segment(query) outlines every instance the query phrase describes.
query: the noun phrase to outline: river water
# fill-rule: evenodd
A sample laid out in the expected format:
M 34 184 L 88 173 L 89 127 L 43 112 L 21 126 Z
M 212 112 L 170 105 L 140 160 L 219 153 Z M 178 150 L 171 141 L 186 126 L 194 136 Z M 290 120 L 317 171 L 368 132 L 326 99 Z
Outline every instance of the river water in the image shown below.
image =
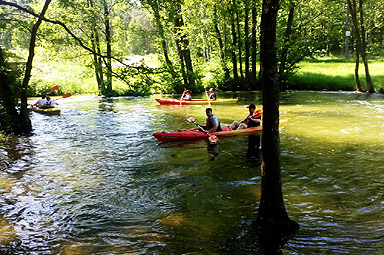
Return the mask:
M 191 115 L 204 124 L 205 106 L 158 106 L 153 97 L 101 99 L 97 97 L 73 96 L 61 101 L 61 116 L 47 116 L 32 112 L 34 131 L 32 136 L 9 139 L 0 143 L 0 254 L 9 254 L 233 254 L 260 253 L 257 243 L 251 250 L 236 243 L 249 231 L 251 221 L 256 219 L 260 196 L 260 168 L 258 162 L 247 158 L 248 137 L 224 137 L 216 148 L 208 147 L 206 141 L 160 143 L 151 135 L 154 131 L 193 128 L 186 120 Z M 359 93 L 325 92 L 284 92 L 281 99 L 280 118 L 288 120 L 288 124 L 281 129 L 282 175 L 284 199 L 289 216 L 300 224 L 300 230 L 283 248 L 283 254 L 382 254 L 384 247 L 384 95 L 368 95 Z M 247 114 L 247 105 L 251 103 L 261 104 L 260 93 L 220 93 L 221 97 L 239 97 L 238 104 L 211 106 L 223 125 L 235 120 L 242 120 Z

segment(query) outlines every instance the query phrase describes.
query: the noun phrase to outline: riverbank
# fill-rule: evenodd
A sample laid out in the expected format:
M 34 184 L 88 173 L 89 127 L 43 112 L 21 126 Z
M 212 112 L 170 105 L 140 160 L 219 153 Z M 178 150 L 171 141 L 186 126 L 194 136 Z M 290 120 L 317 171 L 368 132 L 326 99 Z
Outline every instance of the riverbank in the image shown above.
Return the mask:
M 352 91 L 356 90 L 354 83 L 354 72 L 355 64 L 354 60 L 345 61 L 345 59 L 335 58 L 329 58 L 327 59 L 319 59 L 302 61 L 299 65 L 299 69 L 289 81 L 288 89 L 299 90 L 315 90 L 319 91 L 323 90 L 332 91 Z M 383 70 L 384 64 L 383 60 L 369 61 L 369 68 L 375 91 L 383 93 L 384 91 L 384 75 Z M 360 81 L 364 89 L 366 87 L 364 65 L 360 63 L 359 70 Z
M 355 91 L 354 78 L 354 72 L 355 64 L 353 59 L 347 60 L 340 58 L 319 58 L 317 59 L 309 59 L 299 63 L 299 68 L 289 81 L 286 89 L 291 90 L 336 91 Z M 56 93 L 58 95 L 69 93 L 76 94 L 98 93 L 98 90 L 93 70 L 82 63 L 68 61 L 64 62 L 56 62 L 42 61 L 45 59 L 37 59 L 30 84 L 31 88 L 29 92 L 30 96 L 39 95 L 56 85 L 60 86 Z M 131 87 L 119 80 L 113 80 L 113 96 L 131 96 L 146 95 L 159 92 L 159 84 L 140 84 L 141 81 L 134 81 Z M 382 72 L 384 64 L 384 59 L 377 59 L 369 62 L 369 67 L 375 91 L 384 93 L 384 73 Z M 200 67 L 200 71 L 204 74 L 201 82 L 204 87 L 212 87 L 212 84 L 219 84 L 218 77 L 209 75 L 215 67 L 208 65 L 204 67 Z M 153 67 L 159 66 L 155 56 L 148 56 L 144 58 L 139 56 L 132 56 L 132 62 L 143 58 L 146 65 Z M 365 78 L 364 67 L 361 63 L 359 71 L 361 84 L 365 87 Z M 166 90 L 166 84 L 161 90 Z

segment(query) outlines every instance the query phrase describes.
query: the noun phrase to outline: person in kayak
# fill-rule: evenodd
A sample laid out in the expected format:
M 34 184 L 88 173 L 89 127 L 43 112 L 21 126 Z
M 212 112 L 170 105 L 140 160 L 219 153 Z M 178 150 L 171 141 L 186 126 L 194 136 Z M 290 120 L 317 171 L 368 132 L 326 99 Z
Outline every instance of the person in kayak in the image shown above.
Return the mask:
M 36 103 L 31 106 L 36 107 L 42 108 L 40 107 L 42 107 L 46 104 L 47 100 L 46 99 L 46 95 L 43 94 L 41 98 L 36 101 Z
M 182 99 L 184 100 L 191 101 L 192 100 L 192 96 L 190 91 L 188 90 L 186 90 L 185 94 Z
M 207 117 L 206 122 L 205 129 L 208 133 L 222 131 L 218 117 L 215 115 L 213 113 L 211 108 L 206 108 L 206 115 Z
M 209 93 L 209 100 L 216 100 L 217 96 L 213 88 L 210 88 Z
M 249 128 L 250 127 L 255 127 L 260 125 L 261 119 L 261 110 L 256 111 L 256 107 L 254 104 L 250 104 L 247 108 L 249 109 L 249 114 L 243 121 L 239 122 L 240 121 L 235 121 L 230 125 L 230 129 L 232 130 Z
M 52 98 L 49 96 L 47 96 L 46 101 L 47 101 L 42 108 L 46 109 L 47 108 L 54 108 L 57 104 L 58 106 L 58 103 L 50 99 Z

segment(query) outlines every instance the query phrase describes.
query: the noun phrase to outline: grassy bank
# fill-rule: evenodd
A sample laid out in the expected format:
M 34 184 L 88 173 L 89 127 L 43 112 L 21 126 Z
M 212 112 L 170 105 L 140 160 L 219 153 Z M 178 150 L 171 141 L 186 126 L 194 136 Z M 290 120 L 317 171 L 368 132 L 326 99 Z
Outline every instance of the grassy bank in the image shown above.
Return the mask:
M 354 71 L 355 65 L 354 61 L 347 61 L 339 59 L 320 59 L 316 60 L 303 61 L 299 64 L 300 68 L 297 72 L 291 79 L 288 86 L 289 89 L 306 90 L 338 90 L 351 91 L 355 90 L 354 81 Z M 369 69 L 376 92 L 377 91 L 384 90 L 384 60 L 369 61 Z M 359 69 L 359 73 L 361 84 L 365 87 L 366 84 L 365 79 L 364 65 L 360 64 Z
M 29 96 L 38 95 L 48 92 L 48 90 L 58 84 L 59 89 L 54 93 L 60 95 L 67 93 L 77 94 L 98 93 L 97 85 L 93 68 L 88 64 L 91 62 L 90 56 L 61 58 L 53 57 L 45 52 L 41 49 L 36 49 L 37 53 L 34 62 L 34 66 L 30 83 L 31 88 L 29 92 Z M 289 80 L 288 85 L 288 89 L 297 90 L 305 90 L 354 91 L 354 72 L 355 64 L 353 59 L 347 61 L 342 58 L 320 58 L 318 59 L 309 59 L 301 62 L 297 71 Z M 224 79 L 220 61 L 212 59 L 210 62 L 200 61 L 194 68 L 201 78 L 200 82 L 202 87 L 217 87 Z M 131 87 L 117 79 L 113 79 L 113 89 L 117 95 L 134 95 L 143 88 L 149 88 L 145 91 L 156 91 L 159 86 L 168 87 L 167 83 L 161 84 L 148 82 L 147 80 L 134 77 L 130 79 Z M 384 92 L 384 59 L 377 59 L 369 61 L 369 67 L 375 90 Z M 143 59 L 147 66 L 156 67 L 160 65 L 155 54 L 150 56 L 130 56 L 127 64 L 140 63 Z M 365 76 L 364 67 L 361 63 L 359 71 L 361 84 L 365 87 Z M 26 51 L 15 52 L 15 53 L 26 58 Z M 161 79 L 155 75 L 152 80 L 160 81 Z

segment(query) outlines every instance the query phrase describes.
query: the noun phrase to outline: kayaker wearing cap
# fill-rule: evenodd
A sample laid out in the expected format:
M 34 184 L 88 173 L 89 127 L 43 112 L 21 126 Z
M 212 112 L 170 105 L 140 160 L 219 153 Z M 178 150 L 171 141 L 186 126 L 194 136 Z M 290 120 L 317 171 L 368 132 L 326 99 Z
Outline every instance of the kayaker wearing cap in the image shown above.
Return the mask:
M 192 98 L 190 90 L 186 90 L 185 94 L 182 99 L 185 100 L 189 101 L 193 99 Z
M 216 100 L 217 95 L 216 94 L 213 88 L 210 88 L 209 93 L 209 100 Z
M 213 132 L 222 131 L 218 117 L 215 115 L 213 113 L 211 108 L 206 108 L 206 112 L 207 118 L 206 120 L 205 131 L 206 129 L 209 133 Z
M 230 129 L 232 130 L 249 128 L 250 127 L 255 127 L 260 125 L 261 119 L 261 110 L 256 111 L 256 107 L 254 104 L 250 104 L 247 108 L 249 108 L 249 114 L 243 121 L 239 122 L 240 121 L 235 121 L 230 125 Z

